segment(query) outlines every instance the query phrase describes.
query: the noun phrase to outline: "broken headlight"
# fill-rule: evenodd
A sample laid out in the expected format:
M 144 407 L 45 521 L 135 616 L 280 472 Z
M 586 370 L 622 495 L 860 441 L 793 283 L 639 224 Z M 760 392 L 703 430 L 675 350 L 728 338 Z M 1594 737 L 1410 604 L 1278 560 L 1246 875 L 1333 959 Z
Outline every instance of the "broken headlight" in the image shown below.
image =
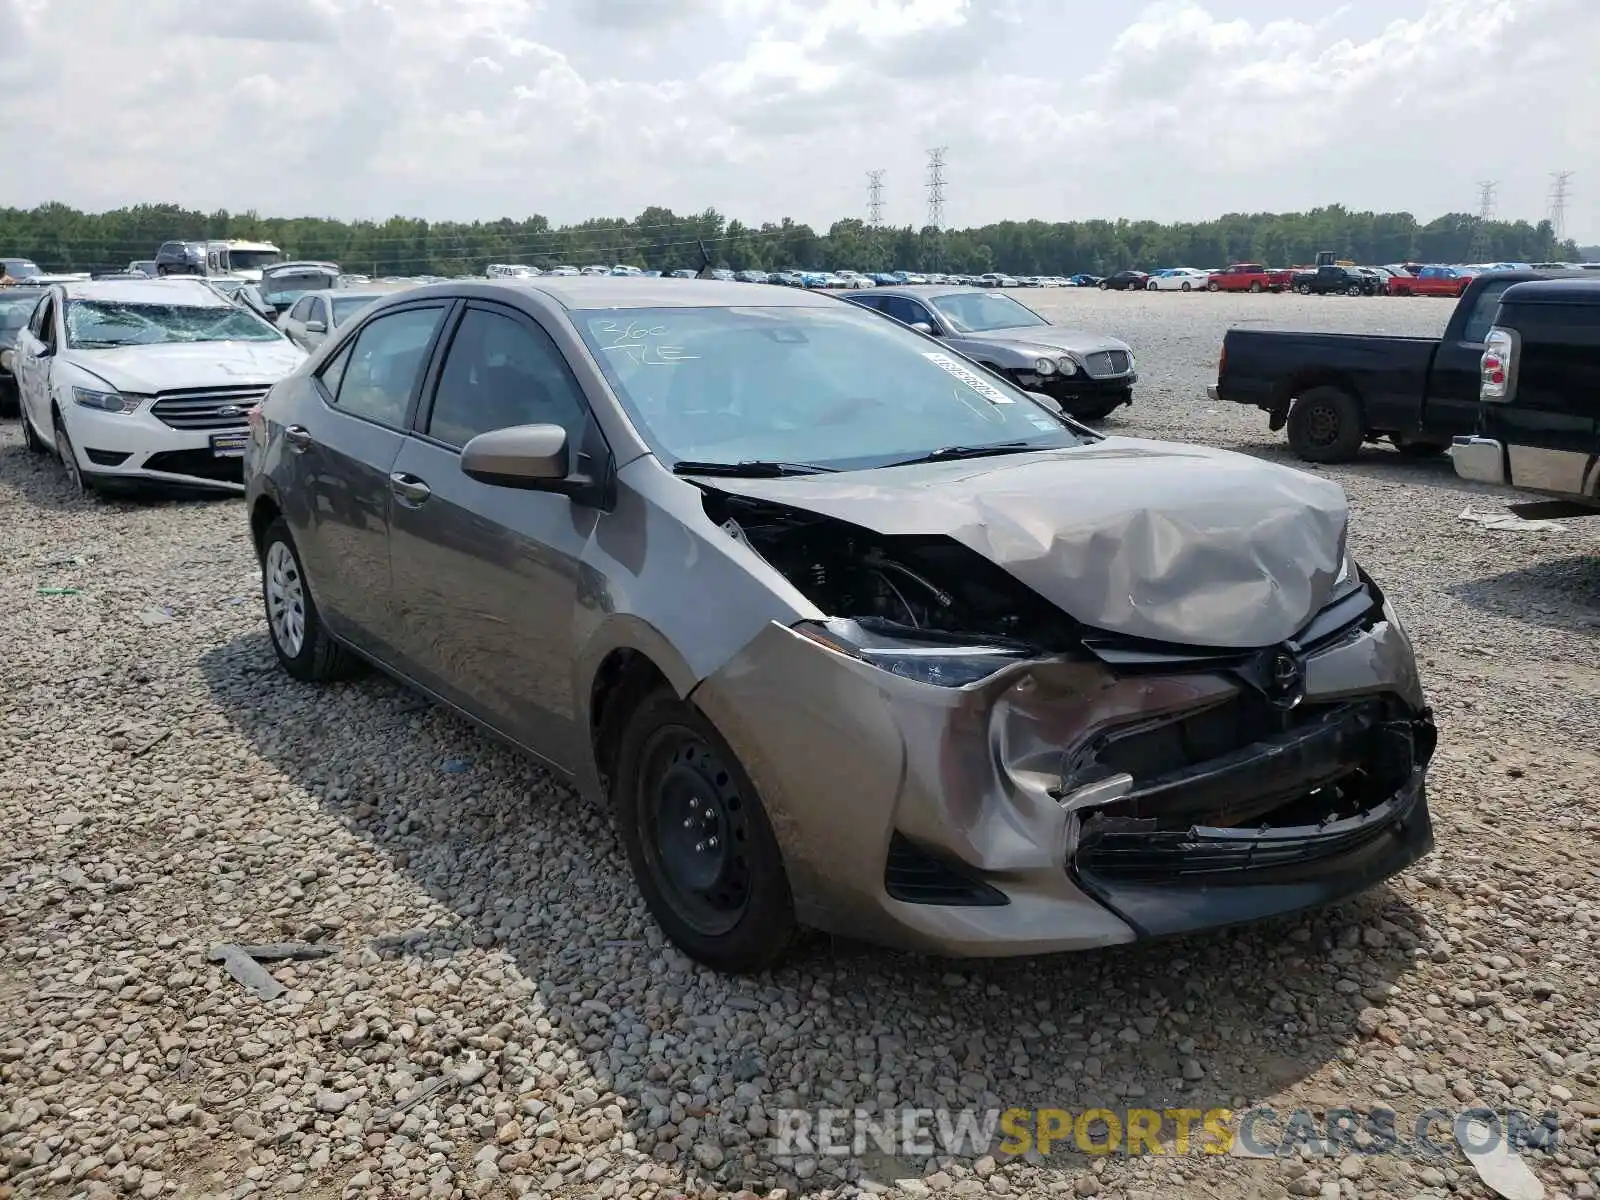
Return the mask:
M 1039 656 L 1039 650 L 1025 644 L 894 625 L 888 622 L 861 622 L 837 618 L 819 622 L 803 622 L 793 627 L 797 633 L 821 645 L 907 679 L 935 686 L 960 687 L 975 683 L 1012 664 Z
M 1333 598 L 1338 598 L 1360 587 L 1362 582 L 1360 570 L 1350 551 L 1346 546 L 1340 570 L 1334 582 Z

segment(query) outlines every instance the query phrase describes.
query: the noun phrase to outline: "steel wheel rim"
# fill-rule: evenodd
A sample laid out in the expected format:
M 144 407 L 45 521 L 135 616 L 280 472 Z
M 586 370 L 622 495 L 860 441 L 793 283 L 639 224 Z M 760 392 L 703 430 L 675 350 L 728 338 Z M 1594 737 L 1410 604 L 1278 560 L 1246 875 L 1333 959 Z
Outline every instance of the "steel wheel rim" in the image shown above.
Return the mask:
M 645 855 L 652 875 L 676 914 L 700 935 L 723 936 L 735 928 L 751 906 L 751 874 L 748 861 L 749 806 L 727 766 L 698 733 L 676 725 L 659 731 L 646 749 L 641 776 Z
M 1331 405 L 1323 403 L 1316 403 L 1309 408 L 1306 419 L 1307 438 L 1315 445 L 1323 448 L 1337 441 L 1339 423 L 1337 414 Z
M 289 657 L 297 657 L 303 648 L 305 631 L 305 591 L 299 568 L 289 547 L 283 541 L 274 541 L 268 549 L 264 571 L 264 579 L 268 620 L 274 640 Z

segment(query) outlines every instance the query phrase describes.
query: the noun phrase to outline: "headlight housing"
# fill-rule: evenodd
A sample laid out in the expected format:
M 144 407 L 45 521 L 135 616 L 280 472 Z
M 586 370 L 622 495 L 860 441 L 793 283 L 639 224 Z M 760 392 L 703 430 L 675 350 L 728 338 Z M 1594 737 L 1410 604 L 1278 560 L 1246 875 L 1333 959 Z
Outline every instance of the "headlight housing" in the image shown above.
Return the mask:
M 1077 363 L 1069 356 L 1064 355 L 1057 360 L 1057 366 L 1059 371 L 1064 375 L 1072 375 L 1076 373 L 1078 369 Z
M 1333 593 L 1335 597 L 1341 596 L 1357 589 L 1362 583 L 1359 567 L 1347 545 L 1339 572 L 1335 579 Z
M 1034 368 L 1036 373 L 1042 376 L 1047 376 L 1054 373 L 1056 368 L 1055 362 L 1047 358 L 1040 358 L 1035 361 Z
M 104 391 L 73 386 L 72 393 L 74 402 L 81 406 L 103 412 L 121 414 L 129 414 L 135 412 L 147 397 L 111 391 Z
M 1039 657 L 1038 649 L 1020 644 L 928 630 L 889 633 L 865 627 L 858 621 L 835 618 L 819 622 L 802 622 L 794 627 L 795 632 L 821 645 L 907 679 L 934 686 L 959 688 L 981 681 L 1013 663 Z

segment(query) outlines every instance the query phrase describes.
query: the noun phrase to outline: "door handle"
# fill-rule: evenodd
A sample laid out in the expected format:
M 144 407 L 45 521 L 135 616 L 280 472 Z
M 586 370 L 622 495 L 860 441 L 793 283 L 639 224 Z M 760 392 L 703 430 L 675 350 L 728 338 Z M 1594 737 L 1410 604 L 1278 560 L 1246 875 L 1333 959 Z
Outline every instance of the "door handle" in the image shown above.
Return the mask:
M 304 450 L 310 447 L 313 441 L 311 434 L 305 427 L 298 425 L 290 425 L 284 429 L 284 438 L 295 450 Z
M 391 490 L 397 497 L 412 504 L 421 504 L 431 496 L 431 490 L 425 482 L 414 476 L 401 472 L 397 472 L 390 475 Z

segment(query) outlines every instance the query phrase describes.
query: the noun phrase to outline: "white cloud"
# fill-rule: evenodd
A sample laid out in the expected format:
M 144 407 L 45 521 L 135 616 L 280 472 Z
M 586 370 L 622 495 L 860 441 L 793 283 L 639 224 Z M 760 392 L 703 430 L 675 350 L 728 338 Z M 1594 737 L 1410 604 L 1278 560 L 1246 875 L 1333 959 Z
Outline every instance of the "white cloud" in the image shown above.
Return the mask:
M 1498 178 L 1502 213 L 1540 217 L 1550 170 L 1583 166 L 1600 132 L 1600 75 L 1592 67 L 1600 4 L 1584 0 L 1311 0 L 1293 18 L 1223 19 L 1202 0 L 1166 0 L 1120 17 L 1048 0 L 149 0 L 131 6 L 92 0 L 0 0 L 0 51 L 10 75 L 0 94 L 0 161 L 28 169 L 8 172 L 10 203 L 60 200 L 86 209 L 156 201 L 287 214 L 477 218 L 544 213 L 556 221 L 632 213 L 657 202 L 687 212 L 710 206 L 754 222 L 789 215 L 816 223 L 862 212 L 866 169 L 885 168 L 889 219 L 920 223 L 926 146 L 949 145 L 947 217 L 958 225 L 1008 217 L 1146 216 L 1169 219 L 1330 203 L 1431 214 L 1470 206 L 1476 179 Z M 1571 231 L 1600 237 L 1588 213 L 1580 174 Z

